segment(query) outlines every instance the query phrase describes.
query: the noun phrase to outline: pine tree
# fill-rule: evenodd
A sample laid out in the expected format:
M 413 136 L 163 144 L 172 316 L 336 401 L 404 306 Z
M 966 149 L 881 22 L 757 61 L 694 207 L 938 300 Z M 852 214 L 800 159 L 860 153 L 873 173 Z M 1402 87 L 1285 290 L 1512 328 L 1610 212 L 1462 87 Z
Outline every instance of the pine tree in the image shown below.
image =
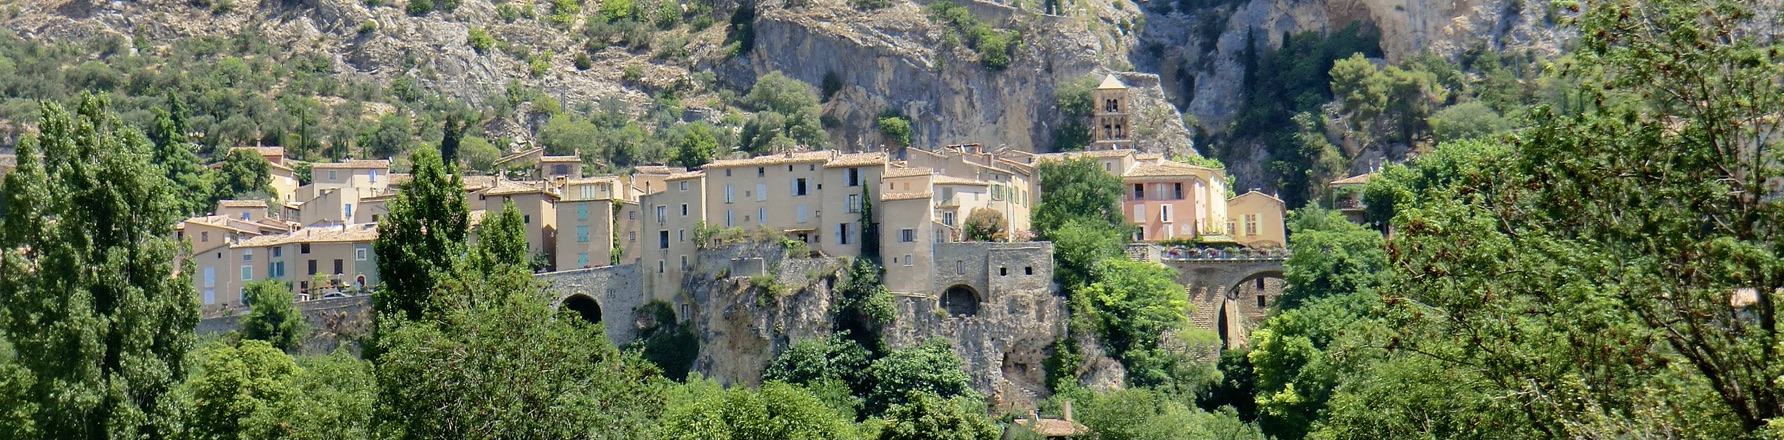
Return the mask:
M 467 236 L 468 212 L 462 181 L 455 175 L 448 174 L 438 152 L 430 148 L 420 148 L 412 154 L 413 163 L 412 178 L 388 204 L 389 212 L 379 224 L 380 235 L 372 244 L 378 256 L 378 268 L 383 287 L 374 294 L 374 306 L 381 319 L 390 316 L 413 320 L 421 318 L 429 303 L 431 293 L 440 280 L 448 276 Z
M 155 121 L 147 133 L 154 146 L 152 162 L 162 168 L 164 175 L 173 182 L 179 204 L 178 210 L 183 215 L 196 215 L 209 209 L 207 197 L 211 192 L 204 177 L 206 170 L 200 163 L 186 135 L 189 131 L 184 106 L 170 94 L 167 109 L 155 109 Z
M 42 103 L 41 138 L 20 142 L 18 171 L 8 175 L 0 191 L 9 209 L 0 223 L 0 328 L 12 343 L 16 362 L 36 378 L 26 395 L 39 405 L 26 417 L 30 426 L 0 427 L 0 432 L 35 432 L 31 437 L 64 439 L 163 438 L 170 434 L 173 401 L 165 395 L 185 374 L 185 356 L 192 348 L 199 303 L 189 274 L 174 270 L 180 249 L 170 227 L 178 217 L 170 183 L 149 161 L 152 143 L 138 130 L 120 130 L 104 99 L 86 95 L 73 116 L 54 103 Z

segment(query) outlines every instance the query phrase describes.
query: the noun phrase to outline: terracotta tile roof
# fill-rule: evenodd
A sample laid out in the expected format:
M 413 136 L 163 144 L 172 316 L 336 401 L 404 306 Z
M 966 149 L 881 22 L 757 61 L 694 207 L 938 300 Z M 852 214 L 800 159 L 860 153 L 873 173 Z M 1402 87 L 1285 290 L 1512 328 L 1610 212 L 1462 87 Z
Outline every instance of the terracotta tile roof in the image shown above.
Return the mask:
M 552 186 L 549 182 L 539 181 L 524 181 L 520 182 L 512 181 L 498 181 L 494 186 L 484 191 L 482 195 L 489 196 L 495 196 L 540 193 L 551 194 Z
M 904 168 L 890 168 L 885 171 L 882 176 L 884 178 L 908 177 L 913 176 L 930 175 L 934 173 L 930 168 Z
M 670 174 L 688 171 L 683 167 L 674 167 L 659 165 L 643 165 L 634 167 L 634 172 L 637 174 Z
M 176 227 L 176 229 L 184 229 L 187 224 L 197 224 L 224 229 L 226 229 L 258 235 L 262 233 L 261 228 L 255 227 L 260 225 L 256 223 L 246 222 L 234 219 L 227 216 L 215 215 L 213 216 L 194 217 L 186 220 Z
M 1366 184 L 1374 173 L 1365 173 L 1330 182 L 1331 185 L 1357 185 Z
M 493 164 L 500 165 L 534 154 L 543 154 L 544 147 L 534 147 L 501 157 L 496 160 Z
M 1121 89 L 1127 89 L 1128 87 L 1113 74 L 1107 74 L 1096 89 L 1100 90 Z
M 312 169 L 388 169 L 390 165 L 390 160 L 347 160 L 347 161 L 335 163 L 316 163 L 312 164 Z
M 217 205 L 221 208 L 265 208 L 268 206 L 265 200 L 220 200 Z
M 834 158 L 835 152 L 827 150 L 823 151 L 809 151 L 767 155 L 744 159 L 735 159 L 717 160 L 703 167 L 703 169 L 724 168 L 750 166 L 760 166 L 799 163 L 818 162 L 826 162 Z
M 933 197 L 933 193 L 928 191 L 923 191 L 919 192 L 887 192 L 882 194 L 881 199 L 887 201 L 908 200 L 925 199 Z
M 1139 163 L 1123 173 L 1123 177 L 1135 178 L 1154 177 L 1165 177 L 1194 176 L 1201 172 L 1205 172 L 1212 169 L 1173 162 L 1162 162 L 1158 163 Z
M 465 187 L 469 191 L 473 191 L 491 187 L 495 185 L 496 180 L 496 176 L 474 176 L 463 176 L 462 181 Z
M 1113 150 L 1100 150 L 1069 152 L 1050 153 L 1038 155 L 1040 160 L 1059 160 L 1088 157 L 1093 158 L 1117 157 L 1137 154 L 1136 150 L 1126 149 L 1115 149 Z
M 487 214 L 487 210 L 473 210 L 468 212 L 467 221 L 468 219 L 468 226 L 476 226 L 480 224 L 483 219 Z
M 582 159 L 578 156 L 572 155 L 570 156 L 543 156 L 540 160 L 541 163 L 580 163 Z
M 825 163 L 824 167 L 854 167 L 876 165 L 884 165 L 887 161 L 887 157 L 886 153 L 880 152 L 863 153 L 843 154 L 837 156 Z
M 293 243 L 333 243 L 356 242 L 370 242 L 378 237 L 378 231 L 375 224 L 362 224 L 337 227 L 325 227 L 301 229 L 289 234 L 262 236 L 243 241 L 232 246 L 234 248 L 274 246 Z
M 977 180 L 960 178 L 938 174 L 932 177 L 932 184 L 939 185 L 965 185 L 988 186 L 993 183 Z
M 695 171 L 691 172 L 681 172 L 672 174 L 665 178 L 664 181 L 672 181 L 690 179 L 702 177 L 704 173 L 700 171 Z
M 1158 160 L 1163 158 L 1163 154 L 1153 153 L 1140 153 L 1135 155 L 1136 160 Z
M 284 148 L 277 146 L 261 146 L 259 147 L 234 147 L 230 149 L 231 151 L 242 150 L 252 151 L 264 156 L 275 156 L 284 157 Z
M 573 184 L 604 183 L 616 183 L 620 181 L 619 176 L 597 176 L 593 177 L 584 177 L 568 179 L 566 180 L 566 184 Z
M 1234 197 L 1228 200 L 1235 200 L 1253 195 L 1253 194 L 1270 199 L 1280 204 L 1284 202 L 1278 197 L 1255 190 L 1251 190 L 1243 194 Z
M 1024 419 L 1017 419 L 1015 423 L 1043 437 L 1076 437 L 1088 434 L 1089 428 L 1077 422 L 1059 419 L 1038 419 L 1038 426 L 1029 426 L 1035 425 L 1036 420 Z

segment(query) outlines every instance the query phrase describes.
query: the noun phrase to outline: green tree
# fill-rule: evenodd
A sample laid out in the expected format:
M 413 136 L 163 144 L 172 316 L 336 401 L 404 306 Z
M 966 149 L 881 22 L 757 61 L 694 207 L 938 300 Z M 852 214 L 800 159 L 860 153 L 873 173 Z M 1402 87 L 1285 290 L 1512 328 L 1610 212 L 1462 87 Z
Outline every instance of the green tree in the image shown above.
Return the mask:
M 1288 245 L 1291 255 L 1284 265 L 1284 275 L 1287 287 L 1277 302 L 1278 309 L 1291 309 L 1316 299 L 1364 291 L 1378 286 L 1385 281 L 1382 275 L 1388 267 L 1388 257 L 1381 234 L 1350 222 L 1341 212 L 1313 207 L 1307 207 L 1292 212 L 1289 221 L 1290 239 Z
M 1151 262 L 1139 262 L 1118 258 L 1104 260 L 1093 271 L 1093 282 L 1073 294 L 1088 299 L 1093 321 L 1104 346 L 1129 369 L 1129 381 L 1140 386 L 1164 383 L 1170 379 L 1168 361 L 1161 345 L 1166 335 L 1183 328 L 1190 310 L 1186 291 L 1182 285 L 1176 283 L 1176 274 L 1173 269 Z
M 636 340 L 625 347 L 629 351 L 635 351 L 662 370 L 665 378 L 677 381 L 684 381 L 688 379 L 690 371 L 699 354 L 699 337 L 696 333 L 691 317 L 684 321 L 678 320 L 673 309 L 669 303 L 658 300 L 647 303 L 637 311 L 637 316 L 650 316 L 651 320 L 639 329 Z
M 976 208 L 969 215 L 963 225 L 965 239 L 971 241 L 1004 241 L 1008 239 L 1005 229 L 1006 220 L 1001 212 L 990 208 Z
M 1236 414 L 1230 410 L 1214 413 L 1201 412 L 1173 399 L 1169 395 L 1146 388 L 1132 388 L 1112 391 L 1083 400 L 1076 418 L 1090 429 L 1092 438 L 1114 440 L 1220 439 L 1226 440 L 1264 439 L 1263 434 L 1239 421 Z
M 461 438 L 650 438 L 657 418 L 662 415 L 664 382 L 648 362 L 620 351 L 608 343 L 600 328 L 578 319 L 564 319 L 556 315 L 523 274 L 518 279 L 491 280 L 466 286 L 499 299 L 445 311 L 438 322 L 399 321 L 379 342 L 385 350 L 377 370 L 376 425 L 381 438 L 422 439 Z
M 1075 292 L 1094 281 L 1093 272 L 1099 264 L 1109 259 L 1122 257 L 1128 236 L 1125 231 L 1085 220 L 1072 220 L 1054 229 L 1046 236 L 1053 242 L 1055 250 L 1055 279 L 1070 292 Z
M 858 393 L 865 393 L 871 389 L 870 377 L 867 373 L 870 365 L 869 351 L 845 334 L 839 333 L 825 339 L 807 339 L 799 341 L 775 357 L 765 368 L 762 377 L 764 381 L 780 381 L 800 385 L 810 385 L 829 380 L 838 380 L 847 384 Z
M 471 260 L 474 268 L 487 274 L 493 273 L 502 266 L 527 267 L 532 253 L 528 250 L 527 231 L 521 214 L 512 201 L 506 201 L 503 206 L 502 210 L 494 215 L 487 215 L 482 223 L 476 227 L 477 243 L 472 247 Z
M 7 427 L 0 431 L 32 432 L 39 438 L 75 439 L 169 436 L 174 416 L 168 390 L 183 378 L 200 306 L 189 271 L 174 270 L 181 246 L 170 230 L 178 217 L 171 186 L 161 170 L 148 163 L 152 144 L 140 131 L 120 128 L 105 99 L 84 94 L 74 115 L 51 103 L 42 104 L 38 138 L 25 138 L 18 146 L 18 166 L 0 185 L 6 211 L 0 225 L 0 338 L 11 342 L 17 364 L 34 379 L 26 394 L 37 410 L 19 419 L 29 419 L 29 427 Z
M 216 170 L 212 176 L 213 190 L 210 201 L 210 206 L 215 206 L 216 201 L 258 196 L 264 197 L 275 193 L 271 188 L 271 164 L 257 152 L 246 149 L 236 149 L 229 152 L 222 163 L 222 167 Z
M 1482 138 L 1495 134 L 1508 131 L 1512 128 L 1511 123 L 1490 107 L 1479 101 L 1468 101 L 1436 111 L 1426 120 L 1436 140 L 1442 142 Z
M 600 144 L 600 129 L 590 121 L 567 114 L 559 114 L 550 118 L 538 134 L 539 145 L 546 149 L 547 154 L 558 155 L 571 155 Z
M 412 177 L 388 204 L 389 212 L 379 224 L 379 235 L 373 242 L 373 250 L 377 253 L 381 288 L 374 292 L 374 307 L 380 317 L 391 316 L 412 320 L 421 318 L 431 300 L 432 292 L 441 279 L 450 276 L 451 265 L 466 240 L 469 216 L 462 181 L 455 175 L 447 174 L 438 154 L 430 148 L 422 148 L 410 156 L 413 162 Z
M 501 157 L 501 151 L 483 137 L 470 136 L 463 139 L 459 155 L 461 164 L 454 169 L 488 174 L 495 172 L 495 161 Z
M 303 317 L 294 304 L 294 295 L 288 283 L 281 281 L 268 279 L 248 283 L 244 288 L 244 294 L 250 305 L 250 312 L 241 322 L 243 338 L 264 341 L 281 350 L 292 351 L 299 347 L 306 335 L 307 329 Z
M 884 357 L 872 362 L 867 371 L 872 378 L 873 386 L 867 396 L 866 407 L 871 414 L 887 414 L 888 408 L 909 403 L 913 394 L 937 396 L 945 399 L 960 396 L 976 401 L 981 397 L 971 386 L 971 380 L 963 369 L 963 363 L 953 351 L 949 342 L 940 338 L 934 338 L 916 346 L 890 352 Z
M 811 392 L 798 386 L 772 381 L 763 383 L 758 390 L 739 388 L 724 390 L 711 379 L 696 379 L 671 392 L 667 411 L 663 423 L 665 430 L 663 438 L 692 440 L 701 439 L 764 440 L 805 438 L 848 439 L 859 438 L 852 425 Z
M 903 116 L 894 112 L 880 116 L 877 120 L 877 125 L 884 139 L 889 140 L 892 145 L 900 148 L 909 146 L 911 142 L 912 130 L 910 121 Z
M 168 94 L 168 109 L 154 109 L 155 118 L 147 133 L 154 146 L 152 162 L 161 167 L 179 195 L 176 200 L 180 202 L 178 209 L 180 214 L 190 216 L 206 212 L 211 208 L 208 198 L 211 191 L 205 178 L 206 169 L 201 165 L 186 135 L 190 132 L 188 112 L 181 101 Z
M 1078 158 L 1059 161 L 1046 161 L 1037 166 L 1037 172 L 1040 176 L 1041 198 L 1034 208 L 1031 222 L 1036 230 L 1044 237 L 1073 219 L 1082 219 L 1097 227 L 1105 225 L 1112 229 L 1126 229 L 1126 219 L 1118 205 L 1124 193 L 1120 178 L 1102 170 L 1098 161 L 1092 158 Z
M 455 114 L 448 114 L 442 128 L 442 139 L 440 145 L 440 150 L 443 164 L 447 166 L 449 172 L 458 172 L 458 158 L 465 132 L 469 127 L 471 121 L 467 121 L 464 115 Z
M 699 168 L 713 161 L 718 154 L 719 148 L 719 142 L 713 135 L 711 126 L 703 122 L 699 122 L 691 125 L 687 133 L 679 142 L 670 162 L 672 165 L 690 168 Z
M 379 118 L 377 123 L 370 131 L 364 132 L 360 135 L 359 145 L 364 149 L 364 153 L 370 157 L 392 157 L 404 152 L 409 151 L 413 141 L 413 123 L 410 117 L 400 114 L 393 113 Z
M 245 339 L 238 348 L 220 343 L 212 343 L 204 347 L 201 354 L 202 366 L 187 386 L 190 400 L 190 410 L 184 423 L 187 436 L 196 439 L 270 438 L 280 431 L 281 417 L 290 411 L 298 392 L 292 381 L 301 371 L 290 356 L 265 341 Z
M 888 423 L 880 432 L 878 440 L 990 440 L 998 437 L 999 432 L 995 425 L 983 416 L 982 406 L 975 399 L 962 396 L 946 398 L 922 391 L 911 391 L 886 412 Z

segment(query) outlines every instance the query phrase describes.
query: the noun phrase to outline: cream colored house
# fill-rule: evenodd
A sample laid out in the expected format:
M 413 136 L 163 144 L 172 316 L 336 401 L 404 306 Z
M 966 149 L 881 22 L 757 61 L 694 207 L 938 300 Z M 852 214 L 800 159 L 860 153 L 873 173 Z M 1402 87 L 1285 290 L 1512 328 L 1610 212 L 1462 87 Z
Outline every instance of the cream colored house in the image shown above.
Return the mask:
M 495 215 L 503 209 L 505 203 L 512 202 L 522 215 L 523 224 L 527 232 L 528 248 L 530 253 L 544 253 L 551 256 L 556 248 L 557 219 L 556 204 L 560 197 L 556 188 L 550 182 L 540 181 L 517 182 L 509 181 L 498 181 L 493 187 L 483 190 L 472 202 L 473 208 L 481 207 L 489 215 Z
M 622 180 L 617 175 L 592 178 L 572 179 L 565 181 L 562 191 L 563 197 L 556 203 L 556 253 L 554 257 L 555 267 L 559 270 L 606 266 L 611 264 L 614 244 L 614 204 L 622 188 Z
M 375 224 L 306 228 L 289 234 L 261 236 L 232 245 L 224 259 L 229 264 L 219 264 L 220 269 L 227 269 L 228 283 L 243 283 L 256 280 L 271 279 L 289 282 L 299 295 L 309 295 L 312 300 L 337 291 L 362 292 L 378 285 L 376 256 L 371 247 L 378 234 Z M 240 299 L 239 288 L 221 291 L 222 298 Z M 206 280 L 200 279 L 201 291 Z M 322 280 L 320 285 L 314 284 L 318 279 Z
M 645 274 L 644 279 L 654 298 L 670 301 L 680 292 L 680 284 L 684 274 L 693 266 L 698 244 L 695 237 L 700 227 L 707 223 L 706 183 L 701 171 L 672 174 L 662 181 L 666 189 L 639 197 L 640 232 L 637 242 L 640 270 Z
M 1280 198 L 1254 190 L 1226 201 L 1232 218 L 1227 227 L 1229 235 L 1240 244 L 1256 248 L 1284 247 L 1286 243 L 1286 205 Z
M 312 165 L 312 183 L 297 188 L 295 192 L 296 201 L 286 204 L 298 212 L 297 221 L 306 226 L 342 225 L 354 223 L 361 217 L 356 211 L 362 204 L 361 199 L 374 199 L 393 194 L 395 177 L 389 173 L 389 160 L 351 160 L 339 163 L 317 163 Z
M 1163 158 L 1156 154 L 1139 153 L 1130 149 L 1044 154 L 1041 161 L 1087 158 L 1096 160 L 1103 170 L 1122 178 L 1124 195 L 1121 208 L 1128 222 L 1136 227 L 1133 238 L 1137 241 L 1154 241 L 1224 234 L 1228 218 L 1227 207 L 1227 178 L 1224 170 L 1183 163 Z

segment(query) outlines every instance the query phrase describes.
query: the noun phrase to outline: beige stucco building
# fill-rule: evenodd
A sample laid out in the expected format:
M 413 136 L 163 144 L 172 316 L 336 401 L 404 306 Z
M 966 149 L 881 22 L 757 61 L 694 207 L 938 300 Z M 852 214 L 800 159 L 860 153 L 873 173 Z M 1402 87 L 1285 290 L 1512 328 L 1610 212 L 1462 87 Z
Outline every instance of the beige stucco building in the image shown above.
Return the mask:
M 1226 233 L 1240 244 L 1256 248 L 1284 247 L 1286 243 L 1286 205 L 1280 198 L 1254 190 L 1227 200 L 1230 217 Z
M 563 186 L 562 195 L 555 208 L 557 229 L 554 262 L 558 270 L 606 266 L 612 264 L 615 230 L 615 204 L 623 195 L 623 181 L 618 175 L 592 178 L 566 180 Z
M 548 256 L 553 255 L 556 246 L 557 220 L 556 204 L 559 199 L 558 189 L 549 182 L 543 181 L 516 182 L 512 181 L 497 181 L 493 186 L 480 192 L 470 203 L 474 209 L 481 208 L 487 216 L 495 215 L 503 210 L 506 203 L 513 203 L 522 216 L 523 226 L 526 231 L 529 252 L 533 254 L 543 253 Z
M 683 274 L 692 267 L 698 245 L 696 235 L 701 227 L 707 223 L 706 184 L 701 171 L 676 173 L 667 177 L 661 182 L 665 189 L 641 196 L 638 203 L 641 212 L 637 215 L 640 232 L 637 242 L 640 270 L 645 273 L 645 283 L 655 299 L 672 300 L 679 292 Z
M 1136 228 L 1133 238 L 1137 241 L 1154 241 L 1176 239 L 1192 239 L 1202 235 L 1224 235 L 1227 222 L 1227 179 L 1224 170 L 1172 161 L 1156 154 L 1139 153 L 1134 150 L 1110 150 L 1046 154 L 1040 160 L 1054 160 L 1084 158 L 1096 160 L 1104 171 L 1122 178 L 1124 195 L 1122 205 L 1124 216 Z

